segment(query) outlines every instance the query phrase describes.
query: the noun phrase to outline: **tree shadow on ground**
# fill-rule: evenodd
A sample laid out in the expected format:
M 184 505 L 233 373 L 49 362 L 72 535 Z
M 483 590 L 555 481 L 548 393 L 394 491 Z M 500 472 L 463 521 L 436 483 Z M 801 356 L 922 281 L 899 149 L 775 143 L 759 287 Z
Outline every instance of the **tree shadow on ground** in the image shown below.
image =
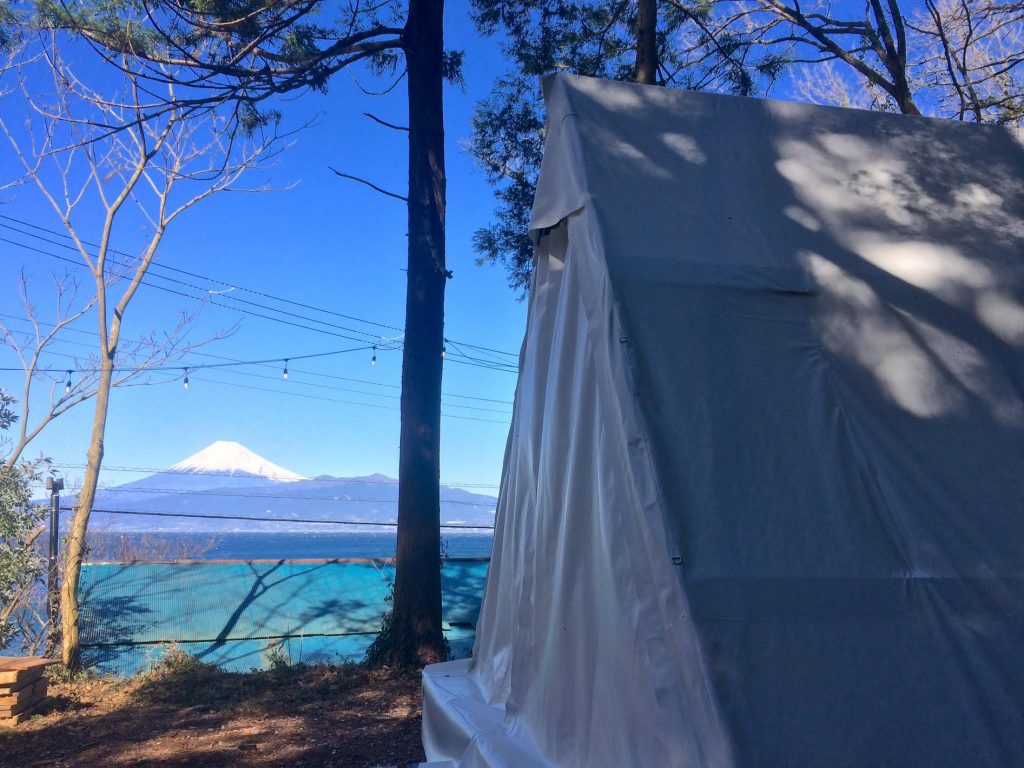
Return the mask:
M 157 768 L 219 766 L 317 765 L 350 767 L 406 764 L 424 759 L 420 739 L 420 684 L 418 676 L 398 676 L 386 670 L 369 670 L 359 665 L 283 667 L 264 672 L 228 673 L 180 653 L 172 655 L 151 672 L 127 681 L 93 679 L 53 686 L 55 697 L 45 713 L 14 730 L 0 731 L 0 750 L 9 764 L 86 765 L 130 765 Z

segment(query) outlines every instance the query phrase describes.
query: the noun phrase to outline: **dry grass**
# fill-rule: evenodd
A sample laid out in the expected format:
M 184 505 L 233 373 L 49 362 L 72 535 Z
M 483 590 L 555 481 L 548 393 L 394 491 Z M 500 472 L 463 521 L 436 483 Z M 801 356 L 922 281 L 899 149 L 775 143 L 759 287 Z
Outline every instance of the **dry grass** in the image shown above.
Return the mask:
M 51 684 L 52 703 L 46 713 L 14 729 L 0 730 L 0 764 L 27 768 L 38 766 L 145 766 L 149 768 L 309 766 L 342 766 L 354 768 L 411 763 L 424 759 L 420 742 L 420 682 L 417 676 L 404 676 L 354 665 L 281 668 L 244 674 L 223 672 L 181 654 L 172 654 L 153 671 L 130 680 L 90 679 Z

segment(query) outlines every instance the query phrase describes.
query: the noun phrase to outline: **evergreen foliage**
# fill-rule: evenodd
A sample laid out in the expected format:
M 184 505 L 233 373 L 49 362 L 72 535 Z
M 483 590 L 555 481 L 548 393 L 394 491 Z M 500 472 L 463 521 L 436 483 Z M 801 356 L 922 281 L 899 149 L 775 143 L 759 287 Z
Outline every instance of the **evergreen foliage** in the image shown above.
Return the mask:
M 925 0 L 923 4 L 870 2 L 852 9 L 846 5 L 803 7 L 795 0 L 658 0 L 657 53 L 660 85 L 749 96 L 768 94 L 786 78 L 786 96 L 821 103 L 935 116 L 976 122 L 1021 123 L 1024 111 L 1024 0 L 995 5 L 984 0 Z M 474 243 L 481 263 L 498 263 L 507 268 L 509 283 L 524 296 L 529 283 L 533 249 L 526 235 L 543 142 L 543 107 L 538 84 L 538 75 L 559 70 L 606 79 L 633 80 L 637 42 L 638 0 L 473 0 L 475 22 L 482 35 L 503 34 L 511 71 L 497 80 L 491 95 L 477 105 L 470 150 L 496 190 L 498 205 L 491 223 L 475 232 Z
M 20 462 L 10 466 L 0 462 L 0 649 L 7 648 L 18 631 L 14 618 L 20 602 L 42 573 L 43 560 L 33 545 L 45 509 L 31 507 L 30 502 L 31 486 L 38 476 L 36 464 Z M 17 416 L 11 408 L 15 400 L 0 389 L 0 429 L 5 430 L 16 422 Z

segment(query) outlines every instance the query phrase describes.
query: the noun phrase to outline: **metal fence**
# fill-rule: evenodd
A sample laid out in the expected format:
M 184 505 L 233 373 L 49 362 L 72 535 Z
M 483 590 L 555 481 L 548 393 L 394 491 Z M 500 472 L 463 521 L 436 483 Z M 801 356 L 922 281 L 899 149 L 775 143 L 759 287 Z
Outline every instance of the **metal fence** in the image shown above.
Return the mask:
M 393 564 L 386 560 L 260 560 L 256 561 L 197 561 L 150 563 L 92 563 L 83 566 L 81 586 L 83 662 L 105 673 L 126 676 L 147 668 L 171 647 L 177 647 L 202 660 L 236 672 L 267 667 L 274 659 L 294 663 L 327 663 L 361 659 L 380 626 L 393 581 Z M 445 633 L 455 657 L 467 655 L 471 650 L 489 559 L 450 559 L 442 563 L 443 616 Z

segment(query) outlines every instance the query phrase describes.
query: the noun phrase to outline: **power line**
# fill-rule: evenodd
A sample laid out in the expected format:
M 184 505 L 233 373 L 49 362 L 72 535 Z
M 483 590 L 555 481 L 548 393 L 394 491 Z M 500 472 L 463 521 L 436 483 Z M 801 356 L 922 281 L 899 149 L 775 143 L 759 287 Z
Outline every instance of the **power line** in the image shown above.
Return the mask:
M 177 513 L 93 508 L 91 512 L 105 514 L 184 518 L 211 520 L 238 520 L 262 522 L 275 522 L 305 524 L 324 524 L 358 526 L 397 527 L 397 522 L 350 521 L 283 518 L 274 518 L 239 515 L 206 515 L 195 513 Z M 444 529 L 494 530 L 494 526 L 461 524 L 443 524 L 439 526 Z M 74 511 L 74 507 L 60 507 L 61 511 Z
M 518 369 L 498 364 L 490 364 L 485 361 L 473 358 L 462 359 L 452 358 L 449 354 L 449 362 L 459 364 L 503 372 L 518 373 Z
M 283 390 L 216 380 L 204 377 L 200 381 L 214 385 L 235 387 L 253 391 L 260 391 L 287 396 L 368 407 L 399 412 L 401 408 L 376 404 L 358 402 L 301 393 L 289 392 Z M 444 418 L 448 418 L 503 425 L 508 427 L 509 421 L 473 417 L 441 412 Z
M 518 371 L 518 357 L 513 363 L 507 359 L 498 359 L 493 355 L 501 355 L 508 354 L 485 347 L 475 347 L 475 349 L 482 350 L 487 357 L 474 356 L 464 351 L 463 347 L 469 347 L 474 346 L 455 342 L 449 339 L 445 338 L 445 351 L 449 345 L 455 350 L 457 356 L 470 360 L 476 361 L 482 364 L 488 364 L 505 369 L 515 370 Z
M 161 263 L 155 262 L 150 266 L 223 286 L 229 291 L 238 291 L 309 310 L 350 320 L 385 329 L 404 333 L 404 329 L 391 325 L 369 320 L 286 298 L 262 291 L 246 287 Z M 0 213 L 0 218 L 68 240 L 72 239 L 68 234 Z M 0 222 L 1 226 L 27 236 L 78 252 L 77 247 L 22 230 Z M 450 343 L 459 344 L 464 347 L 506 356 L 518 360 L 518 354 L 489 347 L 444 339 Z M 153 273 L 155 277 L 191 287 L 195 290 L 205 290 L 208 294 L 213 292 L 185 282 Z M 285 314 L 293 314 L 282 310 L 228 296 L 232 300 L 251 304 L 255 306 Z M 108 251 L 129 258 L 134 258 L 131 254 L 108 246 Z M 95 248 L 100 246 L 87 240 L 80 240 L 83 244 Z M 294 315 L 311 322 L 328 323 L 304 316 Z M 371 335 L 362 331 L 347 329 L 365 335 Z M 77 265 L 82 266 L 78 261 L 72 261 Z M 220 293 L 226 296 L 228 292 Z
M 286 319 L 263 314 L 221 303 L 209 297 L 200 297 L 141 279 L 139 284 L 168 293 L 238 313 L 247 316 L 254 317 L 336 337 L 366 343 L 366 338 L 357 338 L 325 329 L 301 324 Z M 486 369 L 514 373 L 518 372 L 518 367 L 466 356 L 463 352 L 464 360 L 452 360 L 458 363 Z M 88 268 L 77 260 L 54 254 L 0 236 L 0 242 L 4 242 L 83 268 Z M 389 340 L 359 331 L 354 331 L 370 338 L 381 338 L 375 348 L 390 351 L 401 349 L 403 345 L 398 345 Z M 274 308 L 260 306 L 270 312 L 281 311 Z M 329 325 L 333 325 L 312 319 L 309 321 Z M 178 282 L 170 278 L 162 278 Z
M 153 261 L 146 272 L 147 276 L 207 294 L 207 297 L 214 295 L 222 296 L 226 299 L 267 311 L 275 312 L 309 322 L 316 323 L 372 338 L 381 338 L 380 334 L 375 334 L 303 315 L 230 295 L 230 291 L 237 290 L 253 293 L 257 292 L 232 286 L 225 291 L 213 291 L 186 281 L 160 274 L 155 269 L 168 269 L 179 272 L 184 272 Z M 50 239 L 0 222 L 0 227 L 76 253 L 82 252 L 74 245 Z M 76 259 L 72 259 L 1 238 L 5 241 L 72 264 L 83 268 L 87 267 Z M 109 262 L 125 269 L 135 269 L 133 265 L 117 259 L 108 257 Z M 401 332 L 399 328 L 379 324 L 349 316 L 344 316 L 357 321 Z M 69 239 L 69 235 L 61 234 L 23 222 L 19 223 Z M 186 273 L 206 281 L 224 285 L 229 284 L 193 273 Z M 134 258 L 130 254 L 108 247 L 107 252 L 123 255 L 129 258 Z M 215 305 L 241 312 L 246 310 L 214 303 Z M 169 289 L 143 281 L 143 284 L 162 290 Z M 100 247 L 88 241 L 80 241 L 87 246 Z M 0 214 L 0 219 L 17 220 Z M 95 258 L 96 254 L 88 254 Z
M 225 477 L 238 478 L 247 476 L 229 472 L 219 472 L 149 468 L 125 466 L 103 466 L 102 471 L 139 473 L 148 474 L 165 474 L 208 477 Z M 385 479 L 381 480 L 365 478 L 332 478 L 306 478 L 302 482 L 332 482 L 347 481 L 361 484 L 397 486 L 400 482 L 396 479 Z M 501 487 L 497 484 L 467 483 L 448 481 L 440 484 L 453 488 L 479 488 L 496 489 Z M 87 465 L 81 464 L 53 463 L 49 466 L 64 469 L 85 469 Z M 294 476 L 268 475 L 260 475 L 255 477 L 276 480 L 294 481 Z
M 519 354 L 483 346 L 475 345 L 464 342 L 455 342 L 449 339 L 444 339 L 453 345 L 457 344 L 463 347 L 509 356 L 518 360 Z
M 353 341 L 366 342 L 367 338 L 356 338 L 352 336 L 313 326 L 306 325 L 285 319 L 221 303 L 207 296 L 197 296 L 177 290 L 142 279 L 139 284 L 158 290 L 251 317 L 255 317 L 302 329 Z M 77 259 L 72 259 L 0 236 L 0 242 L 5 242 L 15 246 L 74 265 L 79 268 L 88 268 Z M 354 331 L 365 337 L 382 338 L 360 331 Z M 273 308 L 260 306 L 268 311 L 273 312 L 281 311 Z M 333 325 L 322 321 L 311 320 L 328 326 Z M 384 349 L 385 340 L 382 339 L 380 347 Z
M 289 385 L 309 387 L 331 391 L 345 392 L 379 398 L 386 398 L 390 400 L 400 400 L 400 396 L 382 393 L 370 392 L 311 382 L 299 381 L 289 379 Z M 446 406 L 450 408 L 456 408 L 478 412 L 499 414 L 511 417 L 511 411 L 503 409 L 491 408 L 447 402 Z M 258 379 L 277 382 L 279 377 L 245 371 L 228 369 L 224 372 Z M 453 397 L 450 395 L 443 395 L 443 397 Z
M 387 499 L 345 496 L 324 496 L 296 494 L 271 494 L 255 492 L 233 492 L 222 490 L 196 490 L 161 488 L 134 488 L 114 487 L 102 489 L 103 493 L 133 493 L 158 494 L 166 496 L 192 496 L 234 498 L 251 498 L 281 500 L 296 500 L 326 502 L 345 502 L 397 504 L 399 499 Z M 490 507 L 491 502 L 482 502 L 462 500 L 448 500 L 440 501 L 444 504 L 455 504 L 476 507 Z
M 334 316 L 398 332 L 404 332 L 402 328 L 369 320 L 285 298 L 276 295 L 230 283 L 214 278 L 158 262 L 154 262 L 151 266 L 224 286 L 230 291 L 235 290 Z M 66 233 L 45 227 L 13 217 L 0 214 L 0 218 L 68 240 L 73 239 Z M 62 243 L 58 243 L 43 237 L 24 232 L 8 225 L 0 224 L 4 227 L 78 252 L 78 248 Z M 108 246 L 108 251 L 129 258 L 135 258 L 133 254 Z M 95 243 L 81 239 L 82 244 L 95 248 L 99 246 Z

